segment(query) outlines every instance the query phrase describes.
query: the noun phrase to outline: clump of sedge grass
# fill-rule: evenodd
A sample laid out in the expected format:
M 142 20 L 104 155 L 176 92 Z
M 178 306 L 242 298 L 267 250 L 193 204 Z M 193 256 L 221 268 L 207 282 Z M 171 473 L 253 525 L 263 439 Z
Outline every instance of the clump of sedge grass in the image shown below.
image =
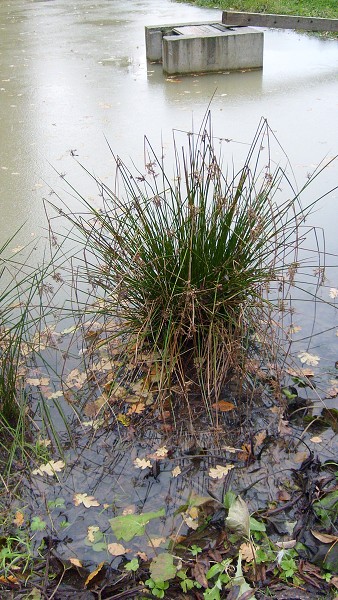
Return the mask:
M 255 340 L 267 340 L 268 347 L 277 329 L 271 315 L 271 287 L 281 282 L 292 265 L 295 270 L 299 240 L 299 228 L 306 216 L 283 170 L 277 167 L 273 170 L 270 156 L 263 155 L 262 144 L 268 145 L 271 133 L 265 119 L 261 122 L 242 168 L 238 172 L 226 173 L 222 166 L 222 157 L 216 153 L 211 132 L 210 119 L 206 118 L 198 135 L 188 134 L 187 144 L 181 150 L 174 139 L 175 169 L 173 178 L 146 140 L 146 175 L 132 171 L 116 156 L 117 177 L 114 191 L 96 179 L 103 199 L 103 209 L 96 209 L 82 197 L 89 214 L 67 215 L 85 240 L 85 277 L 104 291 L 103 312 L 116 318 L 119 332 L 131 343 L 136 354 L 150 348 L 160 361 L 160 391 L 168 395 L 174 382 L 184 391 L 193 380 L 209 405 L 220 397 L 224 385 L 232 376 L 242 380 L 246 373 L 245 361 L 255 354 Z M 277 198 L 282 180 L 287 184 L 292 196 L 286 200 Z

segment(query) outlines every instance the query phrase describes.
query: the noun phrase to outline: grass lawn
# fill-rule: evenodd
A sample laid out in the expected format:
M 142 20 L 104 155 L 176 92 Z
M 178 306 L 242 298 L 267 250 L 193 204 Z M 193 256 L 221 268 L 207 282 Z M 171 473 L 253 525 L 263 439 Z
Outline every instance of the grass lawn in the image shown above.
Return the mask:
M 284 14 L 310 16 L 332 18 L 338 18 L 338 0 L 190 0 L 190 3 L 201 6 L 214 7 L 224 10 L 233 10 L 251 12 L 260 12 L 278 14 Z

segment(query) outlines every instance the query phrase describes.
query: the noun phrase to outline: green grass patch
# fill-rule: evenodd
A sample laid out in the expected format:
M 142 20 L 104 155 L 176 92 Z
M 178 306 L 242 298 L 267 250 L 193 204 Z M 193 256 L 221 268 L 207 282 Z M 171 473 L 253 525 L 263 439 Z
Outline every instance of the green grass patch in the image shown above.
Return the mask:
M 310 16 L 326 18 L 338 18 L 338 5 L 336 0 L 218 0 L 193 0 L 189 3 L 194 4 L 199 6 L 219 8 L 223 10 L 233 10 L 247 12 L 254 12 L 278 14 L 293 15 Z

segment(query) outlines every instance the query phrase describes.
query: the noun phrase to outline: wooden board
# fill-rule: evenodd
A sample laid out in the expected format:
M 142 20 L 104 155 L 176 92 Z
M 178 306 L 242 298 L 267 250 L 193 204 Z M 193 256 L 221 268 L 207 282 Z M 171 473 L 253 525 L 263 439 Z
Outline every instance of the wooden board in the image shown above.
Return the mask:
M 216 26 L 212 25 L 207 25 L 200 24 L 202 25 L 190 25 L 175 27 L 172 32 L 182 35 L 204 36 L 205 35 L 221 35 L 227 32 L 227 28 L 221 25 L 221 24 Z M 222 27 L 222 29 L 219 28 Z
M 222 23 L 223 23 L 229 26 L 255 26 L 275 28 L 315 31 L 327 31 L 338 32 L 338 19 L 329 19 L 312 17 L 308 17 L 281 15 L 257 13 L 249 13 L 230 11 L 224 11 L 222 17 Z

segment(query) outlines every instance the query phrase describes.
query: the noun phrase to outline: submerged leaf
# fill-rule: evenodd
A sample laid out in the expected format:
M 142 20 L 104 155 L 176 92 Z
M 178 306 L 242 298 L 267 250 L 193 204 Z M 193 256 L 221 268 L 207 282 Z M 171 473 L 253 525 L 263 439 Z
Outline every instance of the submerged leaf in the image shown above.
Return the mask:
M 165 515 L 165 509 L 161 509 L 156 512 L 150 512 L 136 515 L 132 514 L 124 515 L 110 519 L 109 522 L 114 533 L 117 539 L 122 539 L 128 542 L 134 537 L 144 535 L 145 529 L 145 525 L 151 520 Z

